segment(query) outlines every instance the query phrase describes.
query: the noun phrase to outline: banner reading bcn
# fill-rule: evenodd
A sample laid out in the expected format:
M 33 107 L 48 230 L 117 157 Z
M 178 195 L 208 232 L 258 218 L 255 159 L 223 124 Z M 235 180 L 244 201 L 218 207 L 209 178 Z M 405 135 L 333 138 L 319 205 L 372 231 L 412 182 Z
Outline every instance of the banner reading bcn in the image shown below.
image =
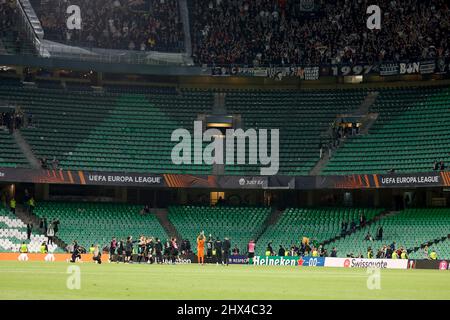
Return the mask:
M 325 258 L 325 262 L 324 266 L 327 267 L 355 268 L 363 268 L 386 269 L 408 269 L 408 260 L 404 259 L 372 259 L 350 258 Z
M 292 266 L 315 267 L 323 267 L 325 263 L 325 258 L 321 257 L 302 257 L 294 256 L 296 257 L 288 256 L 283 257 L 279 256 L 255 256 L 250 263 L 255 266 L 260 266 L 264 265 L 269 266 Z

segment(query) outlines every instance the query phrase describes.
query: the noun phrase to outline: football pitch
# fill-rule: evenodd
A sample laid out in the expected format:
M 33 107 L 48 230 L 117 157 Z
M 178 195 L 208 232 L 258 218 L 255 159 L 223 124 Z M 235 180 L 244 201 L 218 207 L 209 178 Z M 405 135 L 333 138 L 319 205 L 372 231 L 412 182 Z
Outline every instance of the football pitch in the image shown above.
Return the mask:
M 370 274 L 364 269 L 353 269 L 232 265 L 228 267 L 213 265 L 130 265 L 105 263 L 101 265 L 90 263 L 78 264 L 75 271 L 67 268 L 75 265 L 67 263 L 17 262 L 0 261 L 0 299 L 5 300 L 11 299 L 40 300 L 54 299 L 61 300 L 84 299 L 156 299 L 160 300 L 237 299 L 303 300 L 308 299 L 450 299 L 450 271 L 428 270 L 381 270 L 379 274 Z

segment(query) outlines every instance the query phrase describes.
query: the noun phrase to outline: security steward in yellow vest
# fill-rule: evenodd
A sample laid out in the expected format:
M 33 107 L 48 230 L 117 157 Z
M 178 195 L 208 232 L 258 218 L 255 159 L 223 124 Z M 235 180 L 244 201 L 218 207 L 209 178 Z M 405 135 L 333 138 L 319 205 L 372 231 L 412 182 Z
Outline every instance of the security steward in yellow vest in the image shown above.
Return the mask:
M 16 208 L 16 201 L 13 197 L 10 201 L 10 208 L 12 213 L 15 214 Z
M 429 258 L 432 260 L 437 260 L 437 254 L 434 250 L 429 254 Z
M 20 253 L 28 253 L 28 248 L 26 243 L 24 241 L 21 245 L 20 249 Z
M 28 201 L 29 213 L 32 214 L 33 214 L 33 211 L 35 207 L 35 201 L 33 197 L 31 197 Z
M 407 251 L 405 249 L 401 254 L 401 259 L 408 259 Z
M 46 254 L 47 252 L 47 248 L 44 242 L 40 247 L 40 253 L 42 254 Z

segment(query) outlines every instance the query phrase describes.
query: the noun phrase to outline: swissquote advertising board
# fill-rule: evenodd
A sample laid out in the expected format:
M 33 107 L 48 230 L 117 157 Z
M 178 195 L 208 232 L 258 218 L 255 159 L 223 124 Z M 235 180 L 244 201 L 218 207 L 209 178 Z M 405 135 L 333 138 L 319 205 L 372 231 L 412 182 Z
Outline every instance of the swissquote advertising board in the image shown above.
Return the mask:
M 363 268 L 386 269 L 408 269 L 408 259 L 371 259 L 349 258 L 326 258 L 324 266 L 327 267 L 352 268 Z

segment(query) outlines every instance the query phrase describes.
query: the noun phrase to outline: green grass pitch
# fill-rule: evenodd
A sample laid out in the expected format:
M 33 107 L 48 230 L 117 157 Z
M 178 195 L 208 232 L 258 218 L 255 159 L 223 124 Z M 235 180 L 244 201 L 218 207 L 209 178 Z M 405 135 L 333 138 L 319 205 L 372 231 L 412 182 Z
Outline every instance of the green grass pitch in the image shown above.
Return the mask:
M 68 290 L 67 285 L 69 263 L 19 262 L 10 262 L 2 261 L 0 265 L 0 299 L 159 299 L 194 299 L 295 299 L 450 299 L 450 271 L 428 270 L 381 270 L 380 277 L 381 290 L 369 290 L 367 284 L 369 275 L 365 269 L 314 268 L 305 267 L 280 267 L 233 265 L 227 267 L 212 265 L 130 265 L 105 263 L 101 265 L 90 263 L 79 264 L 81 285 L 80 290 Z

